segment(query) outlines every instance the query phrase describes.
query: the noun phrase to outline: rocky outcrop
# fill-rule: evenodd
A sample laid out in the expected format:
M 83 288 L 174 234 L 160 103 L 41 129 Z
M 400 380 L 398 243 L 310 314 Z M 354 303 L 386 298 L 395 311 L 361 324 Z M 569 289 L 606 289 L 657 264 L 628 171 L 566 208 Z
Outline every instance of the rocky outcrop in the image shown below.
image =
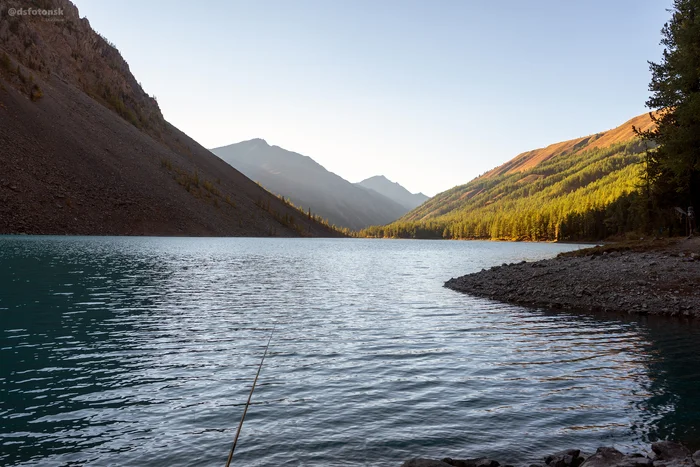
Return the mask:
M 626 455 L 614 448 L 610 447 L 601 447 L 591 456 L 583 462 L 582 466 L 589 467 L 651 467 L 653 463 L 651 459 L 641 454 Z
M 461 459 L 444 458 L 442 462 L 455 467 L 500 467 L 500 463 L 492 459 L 487 458 L 465 459 Z
M 155 136 L 166 130 L 165 121 L 155 98 L 146 93 L 131 72 L 128 64 L 110 41 L 93 30 L 87 18 L 80 18 L 78 8 L 67 0 L 43 0 L 40 7 L 21 0 L 4 0 L 0 20 L 0 55 L 5 54 L 12 59 L 11 69 L 0 69 L 4 77 L 20 87 L 26 87 L 26 82 L 31 75 L 33 82 L 38 78 L 47 80 L 54 76 L 77 87 L 110 109 L 135 126 L 143 129 Z M 24 11 L 29 9 L 56 12 L 52 15 L 26 14 L 9 14 L 10 11 Z
M 422 458 L 415 458 L 407 461 L 402 464 L 402 467 L 450 467 L 451 464 L 446 463 L 438 460 L 434 460 Z
M 700 451 L 696 452 L 695 456 L 685 447 L 677 443 L 666 441 L 655 443 L 652 446 L 652 450 L 655 455 L 653 462 L 653 467 L 697 467 L 695 461 L 700 453 Z
M 546 456 L 544 460 L 546 465 L 550 467 L 579 467 L 586 459 L 581 455 L 581 451 L 577 449 L 570 449 L 568 450 L 562 451 Z
M 700 467 L 700 451 L 693 454 L 683 445 L 668 440 L 651 444 L 651 455 L 637 454 L 625 454 L 612 447 L 599 447 L 596 452 L 588 456 L 577 449 L 571 449 L 554 453 L 543 458 L 543 463 L 521 463 L 530 467 Z M 414 458 L 403 463 L 402 467 L 513 467 L 506 465 L 501 465 L 498 461 L 486 458 L 464 459 L 445 458 L 441 460 L 434 460 L 422 458 Z

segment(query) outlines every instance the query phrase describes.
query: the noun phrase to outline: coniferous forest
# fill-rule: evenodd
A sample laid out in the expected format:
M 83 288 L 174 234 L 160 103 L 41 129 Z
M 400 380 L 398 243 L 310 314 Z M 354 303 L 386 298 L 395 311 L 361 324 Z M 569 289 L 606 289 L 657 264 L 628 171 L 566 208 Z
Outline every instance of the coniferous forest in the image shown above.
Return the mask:
M 644 228 L 638 185 L 644 159 L 644 143 L 638 140 L 605 148 L 559 155 L 526 171 L 479 178 L 463 186 L 458 186 L 432 199 L 400 220 L 387 226 L 371 227 L 362 232 L 367 236 L 414 238 L 480 239 L 549 241 L 600 238 Z

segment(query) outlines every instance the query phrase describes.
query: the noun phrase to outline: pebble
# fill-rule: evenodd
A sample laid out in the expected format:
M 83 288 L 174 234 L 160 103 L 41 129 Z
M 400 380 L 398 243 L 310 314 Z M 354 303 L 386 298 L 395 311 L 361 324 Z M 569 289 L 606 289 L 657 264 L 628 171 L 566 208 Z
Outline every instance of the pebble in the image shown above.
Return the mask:
M 527 465 L 531 467 L 700 467 L 700 450 L 693 454 L 684 446 L 678 443 L 670 441 L 662 441 L 651 444 L 652 457 L 641 454 L 625 454 L 612 447 L 601 447 L 593 454 L 588 456 L 577 449 L 570 449 L 554 453 L 544 457 L 544 463 L 529 463 L 525 462 L 518 465 Z M 498 461 L 488 458 L 459 459 L 447 458 L 440 460 L 435 460 L 423 458 L 414 458 L 403 463 L 401 467 L 500 467 L 501 465 Z M 508 464 L 502 467 L 513 467 Z
M 642 314 L 673 315 L 689 309 L 688 317 L 700 316 L 700 260 L 700 254 L 692 253 L 687 256 L 672 256 L 665 252 L 637 252 L 627 251 L 607 254 L 592 254 L 580 257 L 563 256 L 527 264 L 527 268 L 518 264 L 496 266 L 473 274 L 451 279 L 445 283 L 446 287 L 457 291 L 510 303 L 539 307 L 572 310 L 601 310 L 626 314 L 632 311 Z

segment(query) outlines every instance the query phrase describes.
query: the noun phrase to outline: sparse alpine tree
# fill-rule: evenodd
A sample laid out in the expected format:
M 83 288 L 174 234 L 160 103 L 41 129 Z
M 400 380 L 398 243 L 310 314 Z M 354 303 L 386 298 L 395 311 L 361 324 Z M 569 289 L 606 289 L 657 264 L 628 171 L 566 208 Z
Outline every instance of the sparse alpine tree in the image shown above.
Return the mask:
M 655 128 L 640 133 L 644 139 L 652 141 L 658 146 L 648 167 L 652 169 L 648 176 L 652 179 L 655 193 L 663 205 L 700 206 L 700 0 L 674 0 L 671 19 L 663 26 L 661 43 L 664 47 L 661 63 L 649 62 L 652 77 L 649 87 L 651 96 L 645 105 L 657 112 L 651 115 L 656 124 Z

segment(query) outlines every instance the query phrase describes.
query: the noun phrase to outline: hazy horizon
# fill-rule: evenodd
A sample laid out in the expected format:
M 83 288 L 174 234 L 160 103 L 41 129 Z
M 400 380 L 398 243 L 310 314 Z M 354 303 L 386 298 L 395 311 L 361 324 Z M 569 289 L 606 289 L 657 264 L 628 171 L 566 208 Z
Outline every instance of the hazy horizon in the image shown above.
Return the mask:
M 437 3 L 396 1 L 337 3 L 314 1 L 210 2 L 194 7 L 181 1 L 143 4 L 130 0 L 116 4 L 105 0 L 76 0 L 81 16 L 117 46 L 146 92 L 156 96 L 166 118 L 209 149 L 256 138 L 309 157 L 353 183 L 380 174 L 410 190 L 432 195 L 468 181 L 524 151 L 616 127 L 644 110 L 650 76 L 646 61 L 660 59 L 660 29 L 668 18 L 669 1 L 568 4 L 541 2 L 535 5 L 504 1 L 500 5 L 445 1 Z

